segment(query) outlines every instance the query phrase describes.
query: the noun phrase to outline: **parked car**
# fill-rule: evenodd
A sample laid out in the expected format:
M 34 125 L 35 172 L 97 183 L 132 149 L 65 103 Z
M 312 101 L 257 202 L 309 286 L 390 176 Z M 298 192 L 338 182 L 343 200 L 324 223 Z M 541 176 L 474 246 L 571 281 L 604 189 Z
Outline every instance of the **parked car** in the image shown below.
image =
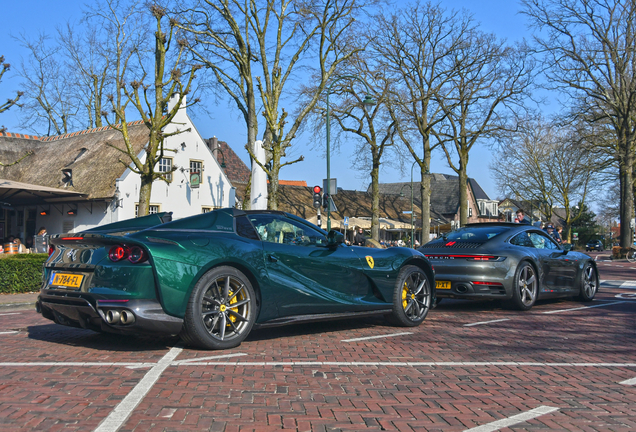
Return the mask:
M 586 251 L 602 251 L 604 250 L 603 243 L 599 240 L 590 240 L 586 245 Z
M 582 301 L 592 301 L 599 287 L 598 271 L 594 260 L 586 254 L 562 249 L 547 233 L 533 226 L 509 223 L 479 223 L 469 225 L 424 245 L 418 249 L 429 258 L 436 271 L 437 298 L 500 299 L 516 309 L 529 311 L 538 299 L 576 295 Z
M 358 315 L 386 314 L 393 323 L 402 326 L 417 326 L 424 320 L 435 300 L 434 273 L 429 261 L 419 252 L 405 248 L 379 249 L 343 245 L 343 234 L 333 231 L 328 233 L 298 217 L 278 211 L 242 211 L 235 209 L 221 209 L 174 221 L 165 213 L 119 222 L 75 234 L 61 234 L 50 237 L 54 249 L 45 265 L 44 282 L 36 306 L 43 316 L 59 324 L 117 333 L 179 334 L 186 343 L 208 349 L 225 349 L 239 345 L 253 328 Z

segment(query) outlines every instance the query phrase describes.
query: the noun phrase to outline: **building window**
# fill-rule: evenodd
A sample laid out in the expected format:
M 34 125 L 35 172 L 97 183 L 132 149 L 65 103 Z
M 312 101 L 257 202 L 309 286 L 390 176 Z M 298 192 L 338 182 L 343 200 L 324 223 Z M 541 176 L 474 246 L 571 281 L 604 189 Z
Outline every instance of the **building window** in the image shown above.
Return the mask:
M 473 211 L 472 207 L 469 207 L 468 210 L 468 217 L 472 217 L 473 215 Z
M 156 214 L 160 212 L 160 205 L 152 205 L 152 203 L 149 207 L 149 214 Z M 137 202 L 135 205 L 135 217 L 138 217 L 138 211 L 139 205 Z
M 163 177 L 164 177 L 166 181 L 171 182 L 172 182 L 173 176 L 172 178 L 173 159 L 171 158 L 163 158 L 159 160 L 158 165 L 158 172 L 165 173 Z
M 202 207 L 202 213 L 207 213 L 213 210 L 212 209 L 211 207 L 210 207 Z
M 203 167 L 203 163 L 202 161 L 190 160 L 190 173 L 196 173 L 194 172 L 201 174 L 202 172 Z

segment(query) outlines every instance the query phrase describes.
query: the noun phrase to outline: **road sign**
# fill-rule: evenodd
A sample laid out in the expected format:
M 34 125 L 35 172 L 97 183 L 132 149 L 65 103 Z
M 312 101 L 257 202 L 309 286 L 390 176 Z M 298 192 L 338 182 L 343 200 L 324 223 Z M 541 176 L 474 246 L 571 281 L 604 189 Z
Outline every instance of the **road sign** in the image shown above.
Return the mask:
M 350 217 L 346 216 L 344 218 L 343 224 L 344 226 L 348 226 L 349 224 L 349 218 Z
M 402 211 L 403 214 L 412 214 L 412 211 Z

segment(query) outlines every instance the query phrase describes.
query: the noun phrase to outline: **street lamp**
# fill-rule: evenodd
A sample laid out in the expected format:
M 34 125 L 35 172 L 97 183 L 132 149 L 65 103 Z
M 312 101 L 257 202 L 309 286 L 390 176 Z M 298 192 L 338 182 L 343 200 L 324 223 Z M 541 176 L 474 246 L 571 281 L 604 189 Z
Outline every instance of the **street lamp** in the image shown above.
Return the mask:
M 411 247 L 415 249 L 414 228 L 414 214 L 413 212 L 414 208 L 414 204 L 413 181 L 413 170 L 414 166 L 419 162 L 417 160 L 413 162 L 411 169 L 411 179 L 410 183 L 411 195 Z M 400 191 L 400 195 L 403 196 L 402 189 L 408 185 L 404 185 Z M 423 232 L 422 235 L 423 237 Z
M 331 92 L 331 89 L 335 83 L 343 79 L 354 79 L 360 81 L 365 87 L 367 93 L 363 101 L 363 106 L 365 107 L 375 105 L 375 101 L 370 94 L 369 88 L 366 82 L 365 82 L 359 77 L 352 75 L 344 75 L 336 77 L 336 78 L 327 89 L 326 110 L 326 121 L 327 125 L 326 138 L 326 149 L 327 171 L 327 176 L 326 193 L 328 197 L 327 208 L 327 232 L 331 231 L 330 209 L 331 205 L 330 180 L 330 123 L 329 96 Z

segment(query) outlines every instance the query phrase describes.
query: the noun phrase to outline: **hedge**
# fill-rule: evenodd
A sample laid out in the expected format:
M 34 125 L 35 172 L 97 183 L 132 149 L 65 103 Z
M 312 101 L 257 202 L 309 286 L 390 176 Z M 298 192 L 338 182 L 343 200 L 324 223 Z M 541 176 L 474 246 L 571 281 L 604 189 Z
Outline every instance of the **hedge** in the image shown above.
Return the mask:
M 43 266 L 49 256 L 46 254 L 18 254 L 14 255 L 4 254 L 0 254 L 0 293 L 9 294 L 39 291 L 42 281 Z

